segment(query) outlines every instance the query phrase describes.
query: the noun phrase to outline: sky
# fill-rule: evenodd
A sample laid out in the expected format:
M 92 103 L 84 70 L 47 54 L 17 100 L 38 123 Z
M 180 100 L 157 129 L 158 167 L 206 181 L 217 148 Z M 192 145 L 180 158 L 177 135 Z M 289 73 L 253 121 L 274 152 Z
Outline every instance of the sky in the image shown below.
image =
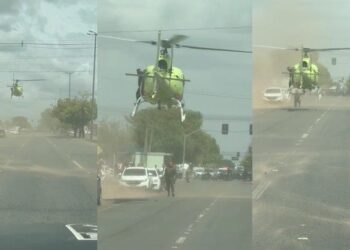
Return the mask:
M 345 0 L 299 0 L 289 1 L 267 0 L 254 1 L 253 8 L 253 33 L 254 91 L 258 91 L 257 96 L 254 96 L 254 101 L 257 100 L 262 86 L 282 84 L 285 80 L 281 73 L 286 67 L 297 63 L 291 55 L 297 52 L 275 50 L 259 48 L 258 46 L 272 46 L 292 48 L 292 47 L 329 48 L 350 47 L 350 32 L 350 16 L 348 11 L 350 8 L 350 2 Z M 349 65 L 350 51 L 338 51 L 336 52 L 319 52 L 319 62 L 326 66 L 335 81 L 343 77 L 349 78 Z M 334 56 L 337 60 L 337 64 L 332 66 L 331 62 Z M 289 62 L 284 61 L 285 57 L 289 57 Z M 274 77 L 266 77 L 272 73 Z M 298 58 L 299 54 L 294 57 Z
M 40 117 L 41 112 L 55 103 L 58 98 L 68 97 L 68 75 L 64 72 L 74 72 L 71 77 L 72 90 L 72 97 L 82 92 L 91 93 L 93 54 L 93 37 L 86 35 L 89 30 L 97 30 L 97 0 L 79 0 L 75 1 L 63 0 L 1 0 L 0 5 L 0 120 L 9 119 L 14 116 L 21 115 L 26 116 L 35 123 Z M 7 86 L 12 84 L 13 73 L 15 79 L 45 79 L 44 81 L 30 82 L 24 82 L 24 98 L 10 98 L 10 90 Z M 26 45 L 30 42 L 35 43 L 64 44 L 71 43 L 84 44 L 77 46 L 39 45 Z M 6 43 L 20 43 L 24 41 L 24 46 Z
M 123 116 L 130 114 L 133 108 L 137 83 L 137 79 L 133 77 L 127 77 L 124 73 L 135 73 L 137 68 L 142 68 L 154 64 L 156 55 L 156 47 L 145 44 L 131 43 L 107 38 L 103 36 L 113 36 L 141 40 L 156 40 L 158 29 L 169 31 L 162 31 L 162 38 L 166 39 L 176 34 L 188 35 L 188 39 L 181 43 L 188 45 L 246 50 L 251 50 L 251 2 L 246 0 L 192 1 L 174 1 L 148 0 L 143 1 L 109 0 L 99 0 L 98 29 L 99 36 L 98 41 L 99 52 L 98 63 L 98 94 L 99 120 L 123 120 Z M 252 65 L 251 54 L 244 54 L 183 49 L 175 49 L 174 65 L 183 70 L 185 77 L 191 81 L 186 84 L 184 97 L 185 109 L 200 111 L 204 116 L 204 123 L 203 128 L 217 140 L 222 152 L 227 157 L 235 155 L 237 151 L 245 152 L 250 144 L 249 127 L 251 120 L 251 86 L 252 76 L 251 71 Z M 229 135 L 221 135 L 221 123 L 229 123 Z M 233 29 L 207 29 L 217 27 L 237 27 Z M 195 28 L 206 28 L 205 30 Z

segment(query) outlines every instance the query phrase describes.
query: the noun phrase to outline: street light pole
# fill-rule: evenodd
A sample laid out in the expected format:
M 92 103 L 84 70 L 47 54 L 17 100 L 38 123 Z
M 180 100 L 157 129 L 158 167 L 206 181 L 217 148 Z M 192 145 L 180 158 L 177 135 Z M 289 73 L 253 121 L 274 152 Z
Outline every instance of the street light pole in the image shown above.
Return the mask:
M 182 161 L 182 166 L 183 168 L 185 163 L 186 147 L 186 142 L 187 138 L 195 133 L 199 132 L 200 131 L 202 130 L 200 129 L 196 129 L 198 130 L 195 130 L 188 134 L 184 134 L 183 148 Z
M 95 80 L 96 62 L 96 48 L 97 36 L 97 32 L 91 31 L 91 30 L 86 34 L 90 35 L 94 35 L 94 54 L 93 69 L 93 73 L 92 90 L 91 107 L 91 117 L 90 134 L 90 139 L 93 140 L 93 129 L 94 107 L 94 103 L 95 85 Z
M 65 73 L 69 75 L 69 99 L 71 99 L 71 75 L 75 72 L 67 72 Z

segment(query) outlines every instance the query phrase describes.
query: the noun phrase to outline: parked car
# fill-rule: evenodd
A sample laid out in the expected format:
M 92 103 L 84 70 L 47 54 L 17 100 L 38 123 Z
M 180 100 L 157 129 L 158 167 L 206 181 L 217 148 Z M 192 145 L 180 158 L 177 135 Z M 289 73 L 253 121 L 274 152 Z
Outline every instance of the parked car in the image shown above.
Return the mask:
M 152 186 L 151 188 L 154 190 L 160 191 L 162 187 L 161 186 L 161 177 L 158 172 L 157 169 L 153 168 L 149 168 L 147 169 L 148 173 L 148 176 L 151 178 Z
M 149 176 L 147 168 L 143 167 L 128 167 L 127 169 L 126 167 L 120 177 L 119 182 L 122 185 L 128 187 L 138 187 L 142 188 L 151 189 L 153 185 L 151 176 Z
M 287 89 L 279 87 L 268 87 L 270 88 L 266 88 L 263 94 L 264 100 L 270 102 L 283 102 L 288 100 L 289 94 Z
M 231 168 L 227 167 L 221 167 L 223 168 L 219 168 L 218 171 L 217 175 L 217 179 L 224 180 L 233 180 L 234 176 L 233 174 L 233 170 Z
M 215 171 L 212 169 L 205 169 L 204 173 L 201 175 L 201 179 L 204 180 L 211 180 L 215 178 Z
M 194 167 L 193 170 L 194 178 L 201 178 L 201 176 L 205 173 L 205 169 L 202 167 Z

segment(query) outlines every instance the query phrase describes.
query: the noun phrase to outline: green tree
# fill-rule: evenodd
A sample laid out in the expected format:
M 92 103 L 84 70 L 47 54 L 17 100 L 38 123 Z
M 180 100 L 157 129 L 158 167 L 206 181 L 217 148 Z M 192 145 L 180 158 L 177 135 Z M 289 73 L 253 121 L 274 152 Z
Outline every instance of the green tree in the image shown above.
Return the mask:
M 49 131 L 55 133 L 59 132 L 63 133 L 67 131 L 69 129 L 69 125 L 63 123 L 56 118 L 53 113 L 53 107 L 45 109 L 41 114 L 41 117 L 39 121 L 38 128 L 41 130 Z
M 13 126 L 17 126 L 21 128 L 30 129 L 32 126 L 28 120 L 28 118 L 23 116 L 17 116 L 12 118 L 12 124 Z
M 241 162 L 241 164 L 247 172 L 248 171 L 252 172 L 252 155 L 251 153 L 247 153 Z
M 135 146 L 132 139 L 132 132 L 129 127 L 122 127 L 120 123 L 114 122 L 101 122 L 98 126 L 98 144 L 102 147 L 105 157 L 109 158 L 115 154 L 118 160 L 124 162 L 130 158 L 134 151 Z
M 176 162 L 182 162 L 182 154 L 183 150 L 184 136 L 200 129 L 203 122 L 202 116 L 199 112 L 191 111 L 187 111 L 186 120 L 181 124 L 179 111 L 177 108 L 173 108 L 165 110 L 158 110 L 150 108 L 141 111 L 132 119 L 128 118 L 127 120 L 133 129 L 135 143 L 138 148 L 143 149 L 145 145 L 149 145 L 147 151 L 172 153 Z M 221 158 L 218 145 L 216 143 L 215 139 L 203 131 L 199 131 L 187 137 L 186 154 L 186 161 L 206 164 L 204 163 L 214 162 Z
M 86 97 L 76 97 L 72 99 L 67 98 L 58 100 L 56 105 L 53 107 L 52 112 L 53 116 L 63 123 L 69 125 L 73 129 L 75 138 L 77 136 L 79 131 L 79 137 L 85 137 L 84 127 L 91 121 L 91 119 L 95 120 L 97 117 L 97 108 L 96 103 L 94 103 L 93 114 L 92 113 L 91 101 Z

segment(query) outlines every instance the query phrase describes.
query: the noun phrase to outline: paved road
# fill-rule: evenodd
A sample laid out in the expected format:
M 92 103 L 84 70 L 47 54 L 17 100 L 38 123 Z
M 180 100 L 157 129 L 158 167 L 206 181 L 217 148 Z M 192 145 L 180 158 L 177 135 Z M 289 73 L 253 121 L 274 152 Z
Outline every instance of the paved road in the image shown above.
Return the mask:
M 0 138 L 0 249 L 8 250 L 23 249 L 51 249 L 96 249 L 96 241 L 78 241 L 71 231 L 65 225 L 70 224 L 96 224 L 96 165 L 96 146 L 85 141 L 66 139 L 62 139 L 40 135 L 10 135 L 5 138 Z
M 225 182 L 205 181 L 197 180 L 188 184 L 180 179 L 177 183 L 177 192 L 176 197 L 168 197 L 163 193 L 142 199 L 124 202 L 118 202 L 101 207 L 98 212 L 99 234 L 98 249 L 103 250 L 117 249 L 122 250 L 132 250 L 136 249 L 151 250 L 181 249 L 188 250 L 240 250 L 251 249 L 251 183 L 239 181 Z
M 298 110 L 283 108 L 259 110 L 255 112 L 254 129 L 254 172 L 253 201 L 253 216 L 254 220 L 253 249 L 260 250 L 288 249 L 343 250 L 350 249 L 350 132 L 350 99 L 343 97 L 324 97 L 317 106 L 315 100 L 304 100 L 304 107 Z

